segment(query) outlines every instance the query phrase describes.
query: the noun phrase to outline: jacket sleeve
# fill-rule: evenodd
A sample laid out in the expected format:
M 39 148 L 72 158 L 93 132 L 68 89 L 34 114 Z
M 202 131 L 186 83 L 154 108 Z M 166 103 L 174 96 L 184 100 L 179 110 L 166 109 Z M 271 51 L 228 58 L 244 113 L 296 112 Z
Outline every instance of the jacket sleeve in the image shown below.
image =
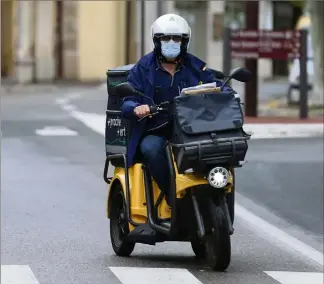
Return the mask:
M 142 104 L 142 98 L 139 96 L 128 96 L 123 99 L 120 108 L 122 116 L 123 117 L 127 119 L 131 119 L 135 118 L 134 112 L 134 108 Z M 134 87 L 134 89 L 142 93 L 144 93 L 143 75 L 141 68 L 137 63 L 130 71 L 129 76 L 128 74 L 127 82 Z

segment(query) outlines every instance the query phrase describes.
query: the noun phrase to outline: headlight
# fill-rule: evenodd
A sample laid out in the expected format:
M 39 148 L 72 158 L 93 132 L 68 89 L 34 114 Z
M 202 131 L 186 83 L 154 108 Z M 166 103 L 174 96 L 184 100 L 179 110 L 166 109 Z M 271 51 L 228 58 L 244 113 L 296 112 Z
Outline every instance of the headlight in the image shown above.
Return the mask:
M 228 182 L 229 178 L 229 174 L 228 170 L 222 167 L 216 167 L 212 169 L 211 169 L 208 175 L 208 178 L 207 178 L 210 185 L 215 188 L 222 188 L 226 186 Z

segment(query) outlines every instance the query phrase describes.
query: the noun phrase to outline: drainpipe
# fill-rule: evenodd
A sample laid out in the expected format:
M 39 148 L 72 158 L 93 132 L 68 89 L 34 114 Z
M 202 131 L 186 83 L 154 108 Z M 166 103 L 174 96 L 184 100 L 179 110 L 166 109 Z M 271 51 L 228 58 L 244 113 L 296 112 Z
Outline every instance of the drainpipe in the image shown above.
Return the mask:
M 32 58 L 32 82 L 35 83 L 37 82 L 37 64 L 36 53 L 37 35 L 37 1 L 32 1 L 32 44 L 31 56 Z
M 141 56 L 144 56 L 145 54 L 145 14 L 146 16 L 145 1 L 143 0 L 141 2 Z
M 125 37 L 126 35 L 125 42 L 126 46 L 125 51 L 125 65 L 130 64 L 130 54 L 132 46 L 132 29 L 131 31 L 132 23 L 132 18 L 133 20 L 132 13 L 132 1 L 126 1 L 126 26 Z

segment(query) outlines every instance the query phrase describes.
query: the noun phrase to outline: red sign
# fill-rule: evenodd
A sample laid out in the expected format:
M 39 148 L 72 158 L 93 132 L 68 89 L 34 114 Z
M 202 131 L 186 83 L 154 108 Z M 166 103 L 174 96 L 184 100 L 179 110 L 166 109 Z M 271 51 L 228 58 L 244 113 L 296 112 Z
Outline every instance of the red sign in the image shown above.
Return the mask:
M 300 31 L 282 30 L 231 30 L 231 56 L 234 58 L 239 58 L 243 59 L 252 58 L 258 58 L 281 59 L 294 58 L 299 57 L 300 37 Z

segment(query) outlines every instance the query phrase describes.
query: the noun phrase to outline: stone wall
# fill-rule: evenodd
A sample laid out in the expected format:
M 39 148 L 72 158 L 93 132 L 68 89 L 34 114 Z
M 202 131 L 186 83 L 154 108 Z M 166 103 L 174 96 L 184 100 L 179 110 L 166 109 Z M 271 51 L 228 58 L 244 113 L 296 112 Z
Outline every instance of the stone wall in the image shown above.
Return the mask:
M 63 12 L 63 64 L 64 62 L 63 71 L 63 77 L 66 79 L 74 79 L 78 78 L 78 1 L 64 1 Z

